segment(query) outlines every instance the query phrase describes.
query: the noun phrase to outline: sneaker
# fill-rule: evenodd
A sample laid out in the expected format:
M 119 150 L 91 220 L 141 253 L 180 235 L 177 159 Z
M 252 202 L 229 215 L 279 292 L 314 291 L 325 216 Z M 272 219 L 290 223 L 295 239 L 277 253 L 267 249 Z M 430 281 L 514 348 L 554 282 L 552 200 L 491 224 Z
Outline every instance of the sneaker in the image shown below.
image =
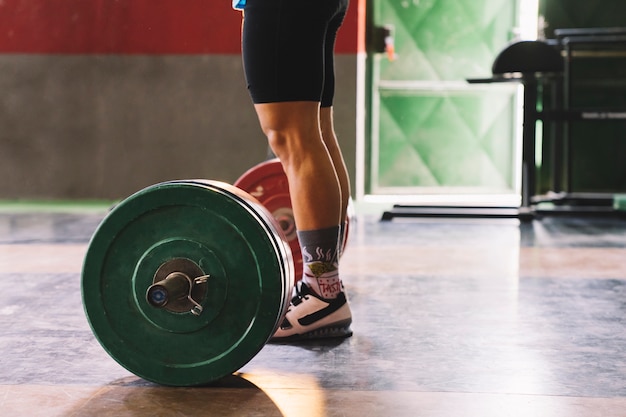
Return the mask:
M 283 321 L 271 340 L 273 342 L 301 340 L 309 339 L 340 338 L 350 337 L 352 333 L 350 326 L 352 321 L 350 308 L 344 292 L 340 293 L 336 299 L 324 299 L 315 294 L 304 282 L 299 281 L 294 289 L 294 295 Z

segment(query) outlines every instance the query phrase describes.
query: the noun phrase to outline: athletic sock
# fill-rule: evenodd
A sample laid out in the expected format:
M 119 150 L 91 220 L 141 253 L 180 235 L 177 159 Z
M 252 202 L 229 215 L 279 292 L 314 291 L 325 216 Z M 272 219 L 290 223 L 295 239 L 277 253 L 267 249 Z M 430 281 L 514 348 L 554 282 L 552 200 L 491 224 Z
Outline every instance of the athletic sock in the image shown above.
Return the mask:
M 335 226 L 329 228 L 304 231 L 298 231 L 298 237 L 303 258 L 303 282 L 309 286 L 314 292 L 323 298 L 328 299 L 335 299 L 342 289 L 338 271 L 338 247 L 340 226 Z

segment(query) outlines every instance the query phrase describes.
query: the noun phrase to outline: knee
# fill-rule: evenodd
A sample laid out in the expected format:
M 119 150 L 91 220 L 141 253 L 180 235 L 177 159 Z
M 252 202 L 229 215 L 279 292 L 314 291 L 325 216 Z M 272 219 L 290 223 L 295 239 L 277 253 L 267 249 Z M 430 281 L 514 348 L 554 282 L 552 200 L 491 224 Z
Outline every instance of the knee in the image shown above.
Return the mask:
M 273 152 L 278 158 L 282 160 L 286 158 L 291 152 L 290 145 L 289 147 L 290 141 L 288 135 L 285 131 L 276 129 L 264 129 L 264 132 L 267 138 L 269 145 Z

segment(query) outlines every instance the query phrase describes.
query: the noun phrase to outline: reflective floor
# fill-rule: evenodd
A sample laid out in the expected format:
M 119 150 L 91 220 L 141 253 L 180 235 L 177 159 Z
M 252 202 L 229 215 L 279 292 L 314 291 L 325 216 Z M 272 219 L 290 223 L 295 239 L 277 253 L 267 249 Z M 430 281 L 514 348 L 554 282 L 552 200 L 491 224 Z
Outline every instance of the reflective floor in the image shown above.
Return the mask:
M 83 312 L 80 293 L 80 269 L 88 240 L 105 212 L 96 210 L 14 211 L 0 210 L 0 416 L 295 416 L 302 417 L 365 416 L 495 416 L 626 416 L 626 220 L 553 218 L 521 224 L 512 220 L 458 220 L 416 219 L 379 222 L 380 215 L 359 215 L 352 225 L 350 240 L 342 261 L 342 273 L 352 305 L 354 337 L 342 341 L 293 345 L 268 345 L 237 373 L 211 386 L 196 388 L 169 388 L 150 383 L 129 373 L 106 354 L 91 332 Z

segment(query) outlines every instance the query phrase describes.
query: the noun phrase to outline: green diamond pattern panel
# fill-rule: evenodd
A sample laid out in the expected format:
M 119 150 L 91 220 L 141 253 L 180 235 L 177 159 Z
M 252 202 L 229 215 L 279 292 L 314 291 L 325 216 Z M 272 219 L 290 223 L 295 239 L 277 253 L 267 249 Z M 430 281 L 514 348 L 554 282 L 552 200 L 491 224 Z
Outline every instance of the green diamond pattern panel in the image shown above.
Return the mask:
M 481 192 L 505 193 L 510 189 L 513 178 L 511 167 L 514 157 L 510 141 L 513 123 L 511 110 L 513 96 L 500 93 L 468 93 L 460 95 L 440 93 L 400 94 L 393 92 L 381 92 L 380 111 L 380 122 L 384 129 L 380 136 L 384 138 L 384 144 L 380 147 L 378 191 L 398 192 L 394 187 L 451 187 L 468 192 L 478 187 Z
M 392 62 L 381 56 L 372 60 L 374 77 L 373 104 L 378 107 L 373 113 L 370 191 L 375 194 L 418 194 L 422 193 L 451 194 L 511 194 L 515 192 L 515 88 L 475 87 L 466 83 L 466 79 L 489 77 L 494 58 L 511 39 L 516 17 L 516 0 L 380 0 L 373 4 L 374 25 L 393 25 L 397 59 Z
M 395 29 L 395 48 L 399 59 L 394 62 L 382 62 L 381 79 L 394 80 L 463 80 L 467 78 L 483 77 L 491 72 L 491 66 L 494 58 L 510 38 L 515 17 L 515 0 L 386 0 L 376 2 L 378 19 L 381 24 L 392 24 Z

